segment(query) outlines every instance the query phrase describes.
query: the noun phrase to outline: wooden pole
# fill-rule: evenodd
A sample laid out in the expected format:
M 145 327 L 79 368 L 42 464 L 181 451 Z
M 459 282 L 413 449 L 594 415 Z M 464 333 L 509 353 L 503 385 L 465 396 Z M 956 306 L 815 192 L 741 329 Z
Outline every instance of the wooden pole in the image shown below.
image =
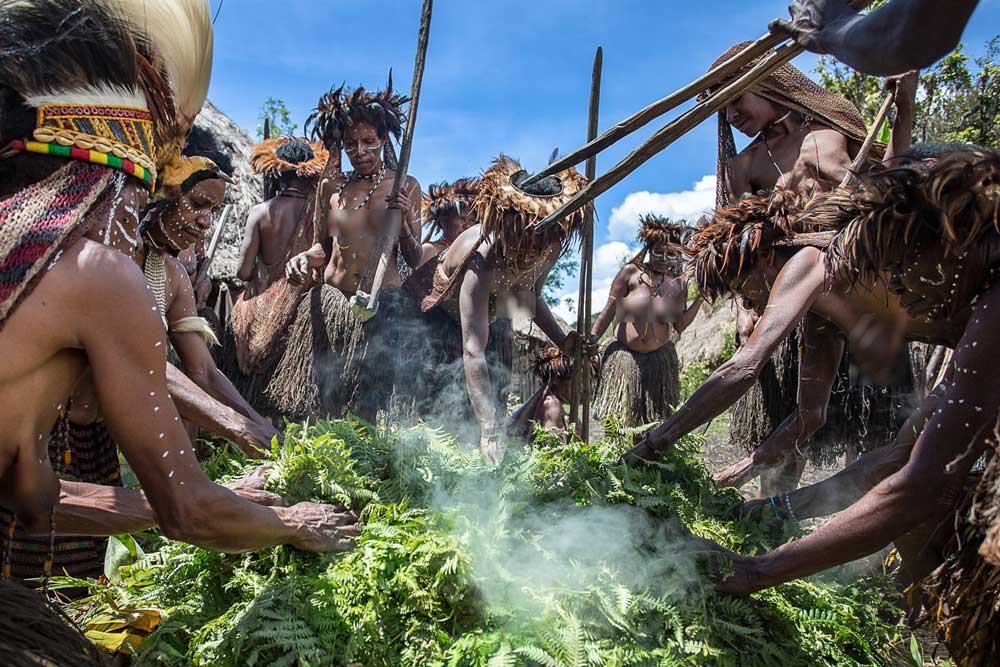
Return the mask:
M 861 147 L 855 160 L 840 184 L 841 188 L 851 185 L 862 171 L 865 163 L 869 157 L 876 138 L 892 107 L 895 102 L 896 90 L 892 89 L 884 101 L 864 142 Z
M 570 421 L 576 426 L 580 438 L 586 443 L 589 439 L 590 413 L 590 363 L 583 353 L 583 343 L 590 329 L 593 251 L 594 218 L 592 211 L 584 222 L 582 245 L 578 299 L 577 332 L 581 337 L 575 351 Z M 592 71 L 592 80 L 588 116 L 588 140 L 592 141 L 597 135 L 598 129 L 601 83 L 603 63 L 603 49 L 599 46 L 595 53 Z M 587 160 L 586 171 L 587 178 L 593 178 L 596 172 L 596 154 Z
M 358 292 L 351 300 L 353 310 L 358 319 L 365 321 L 375 315 L 378 305 L 378 300 L 385 274 L 395 252 L 404 212 L 395 208 L 386 209 L 384 232 L 373 249 L 373 258 L 378 255 L 378 262 L 369 294 L 362 292 L 373 264 L 370 260 L 360 283 Z M 410 157 L 428 45 L 432 13 L 432 0 L 424 0 L 418 36 L 418 44 L 412 80 L 408 119 L 404 133 L 391 193 L 393 198 L 397 195 L 405 182 Z
M 754 60 L 786 41 L 787 37 L 771 30 L 741 51 L 689 84 L 656 101 L 620 122 L 583 146 L 555 161 L 522 183 L 523 188 L 542 179 L 579 163 L 601 151 L 671 110 L 724 81 Z M 864 10 L 873 0 L 852 0 L 851 7 L 857 11 Z M 804 50 L 793 43 L 796 49 L 792 57 Z
M 700 102 L 693 108 L 659 130 L 608 172 L 593 180 L 581 191 L 550 215 L 535 225 L 536 230 L 541 230 L 572 214 L 625 178 L 643 164 L 710 116 L 727 106 L 732 101 L 772 73 L 802 50 L 796 45 L 784 45 L 774 51 L 745 74 L 710 97 Z

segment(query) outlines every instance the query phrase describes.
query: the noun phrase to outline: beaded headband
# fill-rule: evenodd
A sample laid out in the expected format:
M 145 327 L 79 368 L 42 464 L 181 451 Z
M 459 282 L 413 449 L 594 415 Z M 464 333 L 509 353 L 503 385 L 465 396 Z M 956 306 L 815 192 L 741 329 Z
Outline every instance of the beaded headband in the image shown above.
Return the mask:
M 32 140 L 18 139 L 9 143 L 9 150 L 51 155 L 99 164 L 123 171 L 137 178 L 152 190 L 156 184 L 156 168 L 152 156 L 155 152 L 155 144 L 152 114 L 144 108 L 113 105 L 89 105 L 45 104 L 37 109 L 36 127 L 32 134 Z

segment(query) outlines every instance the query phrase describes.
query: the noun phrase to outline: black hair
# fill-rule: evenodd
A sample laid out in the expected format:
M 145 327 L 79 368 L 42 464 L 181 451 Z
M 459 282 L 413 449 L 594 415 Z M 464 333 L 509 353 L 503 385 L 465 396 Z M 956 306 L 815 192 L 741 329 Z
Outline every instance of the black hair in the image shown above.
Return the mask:
M 308 143 L 297 139 L 293 139 L 281 144 L 275 151 L 276 157 L 285 162 L 295 165 L 312 160 L 315 156 L 313 151 Z

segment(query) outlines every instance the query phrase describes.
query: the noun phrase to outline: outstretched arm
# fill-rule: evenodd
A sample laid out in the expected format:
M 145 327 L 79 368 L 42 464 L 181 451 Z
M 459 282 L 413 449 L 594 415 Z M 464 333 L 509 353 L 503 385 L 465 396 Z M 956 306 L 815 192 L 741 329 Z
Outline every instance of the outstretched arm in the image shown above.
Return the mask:
M 827 407 L 843 354 L 844 342 L 833 325 L 810 313 L 805 320 L 803 335 L 803 354 L 800 360 L 798 388 L 797 410 L 782 422 L 751 455 L 718 474 L 715 479 L 720 486 L 741 486 L 761 473 L 764 468 L 782 464 L 825 424 Z
M 750 388 L 781 342 L 801 320 L 824 289 L 824 265 L 819 251 L 813 248 L 804 248 L 794 255 L 783 267 L 771 289 L 767 305 L 750 338 L 729 361 L 722 364 L 694 393 L 688 400 L 626 457 L 630 460 L 657 457 L 681 437 L 728 409 Z
M 689 327 L 697 315 L 704 301 L 700 294 L 698 295 L 691 304 L 685 308 L 681 317 L 673 323 L 674 329 L 679 336 Z M 686 281 L 682 284 L 683 289 L 680 296 L 682 306 L 686 302 L 688 285 Z
M 917 438 L 943 397 L 944 389 L 949 381 L 945 379 L 920 405 L 910 416 L 897 435 L 893 443 L 864 454 L 848 467 L 831 477 L 816 484 L 804 487 L 789 493 L 788 500 L 798 520 L 829 515 L 840 511 L 860 499 L 880 482 L 903 467 L 907 461 Z M 751 507 L 745 507 L 745 511 L 752 511 Z
M 861 15 L 850 8 L 845 0 L 796 0 L 789 6 L 790 20 L 774 21 L 772 28 L 791 36 L 804 48 L 817 53 L 828 53 L 862 73 L 885 76 L 928 67 L 955 48 L 979 0 L 895 0 L 868 15 Z
M 197 332 L 171 332 L 170 337 L 180 358 L 187 376 L 198 386 L 220 403 L 234 410 L 254 424 L 253 432 L 261 437 L 254 443 L 257 447 L 266 448 L 277 432 L 269 421 L 255 411 L 240 394 L 227 377 L 218 369 L 203 337 Z M 192 289 L 179 264 L 172 258 L 167 258 L 167 274 L 172 286 L 176 285 L 168 308 L 167 317 L 172 326 L 185 318 L 198 317 Z M 248 455 L 260 456 L 255 450 L 249 450 Z
M 248 217 L 240 252 L 239 266 L 236 276 L 242 281 L 247 282 L 252 278 L 256 264 L 256 260 L 259 253 L 260 245 L 259 222 L 266 214 L 266 204 L 258 204 L 251 211 Z
M 981 445 L 985 438 L 991 437 L 1000 400 L 1000 375 L 988 371 L 995 362 L 995 349 L 1000 329 L 1000 286 L 994 285 L 982 293 L 953 357 L 954 377 L 944 390 L 942 402 L 919 435 L 907 463 L 897 472 L 882 481 L 855 503 L 808 536 L 760 557 L 733 557 L 733 574 L 716 586 L 724 592 L 744 594 L 815 573 L 870 554 L 928 521 L 937 521 L 953 509 L 959 499 L 964 479 L 982 450 Z
M 260 458 L 269 445 L 271 436 L 270 430 L 261 429 L 261 425 L 249 419 L 227 406 L 220 403 L 204 391 L 182 372 L 171 364 L 167 363 L 165 377 L 167 390 L 179 416 L 210 433 L 222 436 L 238 444 L 247 455 L 256 458 Z
M 143 491 L 134 489 L 76 482 L 61 481 L 59 503 L 56 508 L 55 521 L 57 535 L 107 536 L 142 531 L 156 526 L 155 515 Z M 281 507 L 287 505 L 280 495 L 264 491 L 265 475 L 265 466 L 261 466 L 242 479 L 222 485 L 245 499 L 260 505 Z
M 166 339 L 159 318 L 141 273 L 129 258 L 92 243 L 89 256 L 79 262 L 90 269 L 80 273 L 87 278 L 72 297 L 80 314 L 78 331 L 79 347 L 86 350 L 99 400 L 110 431 L 142 485 L 159 525 L 167 536 L 216 550 L 236 551 L 289 543 L 308 550 L 327 551 L 345 547 L 343 540 L 356 520 L 351 514 L 326 506 L 304 503 L 288 508 L 265 508 L 242 499 L 233 492 L 211 482 L 203 473 L 172 401 L 168 396 L 164 372 Z

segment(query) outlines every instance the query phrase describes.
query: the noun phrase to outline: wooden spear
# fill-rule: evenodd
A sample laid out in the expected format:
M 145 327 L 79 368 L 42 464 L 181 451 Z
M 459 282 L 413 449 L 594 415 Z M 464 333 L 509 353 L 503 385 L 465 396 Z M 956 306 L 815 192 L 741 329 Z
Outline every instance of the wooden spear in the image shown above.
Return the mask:
M 589 335 L 591 315 L 592 268 L 593 262 L 594 215 L 591 210 L 584 223 L 581 258 L 579 291 L 577 305 L 577 331 L 580 336 L 575 350 L 571 410 L 571 422 L 576 425 L 579 436 L 584 443 L 589 441 L 591 380 L 589 359 L 584 354 L 584 344 Z M 598 46 L 594 57 L 588 119 L 588 140 L 592 141 L 597 135 L 603 60 L 603 48 Z M 585 174 L 588 179 L 594 178 L 596 171 L 596 154 L 587 159 Z
M 541 171 L 525 180 L 520 187 L 525 187 L 577 164 L 601 151 L 671 110 L 726 80 L 754 60 L 788 40 L 787 36 L 771 30 L 744 49 L 687 85 L 656 101 L 620 122 L 583 146 L 554 161 Z M 851 0 L 850 5 L 856 12 L 865 9 L 874 0 Z M 793 42 L 791 46 L 795 49 L 788 60 L 804 50 Z
M 385 274 L 395 252 L 400 229 L 404 215 L 399 209 L 391 208 L 386 210 L 384 233 L 373 249 L 373 253 L 378 252 L 378 263 L 372 283 L 371 292 L 367 293 L 362 290 L 366 283 L 371 267 L 370 261 L 357 291 L 350 299 L 352 311 L 357 319 L 362 322 L 368 321 L 376 314 L 378 307 L 378 300 Z M 404 133 L 392 190 L 391 198 L 396 196 L 405 183 L 413 137 L 429 38 L 432 10 L 432 0 L 424 0 L 418 37 L 418 45 L 413 74 L 408 120 Z
M 896 95 L 896 89 L 892 88 L 886 97 L 855 160 L 840 184 L 841 187 L 845 187 L 853 183 L 861 172 L 870 155 L 872 148 L 884 122 L 895 101 Z

